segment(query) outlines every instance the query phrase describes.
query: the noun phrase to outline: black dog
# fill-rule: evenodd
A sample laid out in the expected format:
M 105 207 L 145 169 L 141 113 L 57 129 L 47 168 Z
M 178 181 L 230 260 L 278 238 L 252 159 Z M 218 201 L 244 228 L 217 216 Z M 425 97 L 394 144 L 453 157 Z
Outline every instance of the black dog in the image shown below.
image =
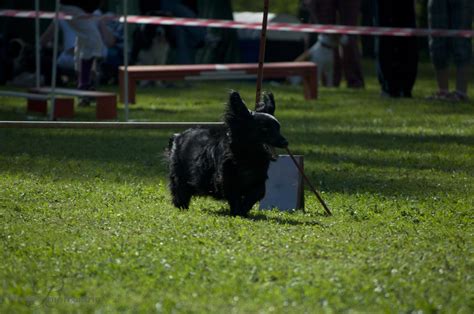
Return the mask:
M 265 182 L 270 161 L 276 159 L 273 147 L 285 148 L 288 144 L 287 140 L 280 134 L 280 124 L 274 116 L 275 106 L 273 95 L 269 93 L 264 95 L 264 101 L 258 105 L 255 112 L 249 111 L 238 93 L 233 91 L 230 95 L 225 114 L 223 126 L 193 128 L 176 135 L 170 139 L 169 147 L 170 187 L 173 203 L 177 208 L 188 208 L 192 195 L 207 195 L 219 199 L 224 199 L 228 201 L 232 215 L 246 216 L 254 204 L 265 196 Z

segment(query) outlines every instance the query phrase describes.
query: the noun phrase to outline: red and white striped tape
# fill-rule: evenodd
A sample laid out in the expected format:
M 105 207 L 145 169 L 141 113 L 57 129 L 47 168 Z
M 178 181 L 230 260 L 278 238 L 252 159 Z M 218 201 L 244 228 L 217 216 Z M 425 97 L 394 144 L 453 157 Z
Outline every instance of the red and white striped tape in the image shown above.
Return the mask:
M 472 38 L 474 35 L 474 30 L 456 30 L 434 29 L 399 28 L 377 27 L 354 26 L 332 25 L 310 24 L 270 23 L 267 28 L 268 30 L 298 32 L 337 34 L 360 35 L 395 36 L 401 36 L 405 37 L 418 36 L 435 36 Z M 127 17 L 127 23 L 142 24 L 173 25 L 179 26 L 200 27 L 223 28 L 261 30 L 261 23 L 248 23 L 225 20 L 186 18 L 141 16 L 131 15 Z M 36 11 L 5 10 L 0 10 L 0 16 L 20 18 L 36 18 Z M 52 12 L 38 12 L 39 17 L 45 19 L 52 19 L 56 15 Z M 71 15 L 59 14 L 60 19 L 72 19 Z M 116 16 L 111 19 L 123 22 L 124 16 Z M 91 15 L 92 19 L 98 17 Z

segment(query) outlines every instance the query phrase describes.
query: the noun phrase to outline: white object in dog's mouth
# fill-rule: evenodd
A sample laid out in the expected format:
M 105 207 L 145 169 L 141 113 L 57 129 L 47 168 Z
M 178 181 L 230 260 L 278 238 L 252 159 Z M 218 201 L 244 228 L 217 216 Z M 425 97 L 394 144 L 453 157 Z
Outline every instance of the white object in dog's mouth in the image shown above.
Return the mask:
M 278 154 L 276 152 L 275 148 L 271 145 L 267 144 L 263 144 L 264 148 L 270 156 L 270 158 L 272 161 L 276 161 L 278 158 Z

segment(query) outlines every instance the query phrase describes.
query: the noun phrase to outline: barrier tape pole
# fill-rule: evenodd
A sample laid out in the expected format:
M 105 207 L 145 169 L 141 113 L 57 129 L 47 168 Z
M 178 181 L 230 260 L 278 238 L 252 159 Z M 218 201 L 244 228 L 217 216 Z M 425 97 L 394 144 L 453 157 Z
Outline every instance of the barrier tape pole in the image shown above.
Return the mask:
M 437 29 L 397 28 L 380 27 L 358 26 L 332 25 L 310 24 L 273 23 L 269 23 L 267 29 L 274 31 L 285 31 L 315 33 L 342 34 L 355 35 L 396 36 L 409 37 L 413 36 L 460 37 L 470 38 L 474 37 L 474 31 L 469 29 L 459 30 Z M 239 22 L 227 20 L 165 17 L 157 17 L 129 15 L 126 22 L 133 24 L 145 24 L 172 25 L 194 27 L 227 28 L 261 30 L 261 23 L 251 23 Z M 0 10 L 0 16 L 20 18 L 33 18 L 36 16 L 35 11 L 5 10 Z M 45 19 L 50 19 L 54 18 L 54 12 L 40 12 L 39 17 Z M 59 19 L 72 19 L 71 15 L 60 14 Z M 124 21 L 124 16 L 116 16 L 114 19 L 120 22 Z M 91 15 L 92 16 L 82 18 L 98 18 Z
M 60 1 L 56 0 L 55 9 L 55 17 L 53 21 L 54 23 L 54 35 L 53 46 L 52 65 L 51 94 L 51 103 L 50 116 L 50 120 L 54 120 L 54 116 L 56 101 L 56 93 L 57 71 L 57 64 L 58 46 L 59 38 L 58 40 L 59 34 L 59 13 Z
M 128 4 L 127 0 L 124 0 L 123 3 L 124 9 L 123 7 L 124 15 L 124 42 L 124 50 L 123 54 L 124 60 L 124 97 L 125 117 L 125 121 L 128 121 L 129 117 L 129 78 L 128 67 L 129 63 L 128 56 L 128 52 L 129 48 L 128 43 L 128 19 L 127 21 L 128 13 Z
M 258 70 L 257 74 L 256 91 L 256 98 L 255 107 L 257 107 L 260 101 L 261 97 L 261 90 L 263 78 L 263 71 L 265 55 L 266 41 L 267 24 L 268 18 L 269 4 L 269 0 L 264 0 L 264 5 L 262 25 L 260 41 L 259 56 Z
M 35 0 L 35 10 L 36 14 L 35 19 L 35 52 L 36 74 L 36 88 L 39 88 L 41 83 L 41 66 L 40 53 L 41 49 L 40 44 L 40 27 L 39 10 L 40 12 L 39 0 Z

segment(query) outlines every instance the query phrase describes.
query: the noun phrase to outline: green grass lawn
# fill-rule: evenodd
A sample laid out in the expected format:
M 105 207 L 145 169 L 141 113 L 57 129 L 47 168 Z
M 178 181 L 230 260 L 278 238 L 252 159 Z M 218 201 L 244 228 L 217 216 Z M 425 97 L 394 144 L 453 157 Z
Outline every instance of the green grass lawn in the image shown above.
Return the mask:
M 474 307 L 474 103 L 456 104 L 425 101 L 435 85 L 431 71 L 424 65 L 411 99 L 390 100 L 380 98 L 378 84 L 369 70 L 366 90 L 332 89 L 322 88 L 318 101 L 304 101 L 301 87 L 264 85 L 275 93 L 278 108 L 276 113 L 293 152 L 304 155 L 306 172 L 335 214 L 327 218 L 311 191 L 306 190 L 306 212 L 283 213 L 253 210 L 248 219 L 229 217 L 227 204 L 205 198 L 194 199 L 188 212 L 173 208 L 167 188 L 167 167 L 161 155 L 173 131 L 127 130 L 68 130 L 0 129 L 0 312 L 176 312 L 281 313 L 354 312 L 473 313 Z M 191 87 L 139 89 L 138 105 L 132 107 L 131 118 L 138 121 L 219 121 L 229 88 L 238 89 L 250 104 L 254 96 L 255 84 L 231 82 L 194 83 Z M 0 120 L 26 120 L 24 99 L 0 98 Z M 94 108 L 77 108 L 77 120 L 94 120 Z

